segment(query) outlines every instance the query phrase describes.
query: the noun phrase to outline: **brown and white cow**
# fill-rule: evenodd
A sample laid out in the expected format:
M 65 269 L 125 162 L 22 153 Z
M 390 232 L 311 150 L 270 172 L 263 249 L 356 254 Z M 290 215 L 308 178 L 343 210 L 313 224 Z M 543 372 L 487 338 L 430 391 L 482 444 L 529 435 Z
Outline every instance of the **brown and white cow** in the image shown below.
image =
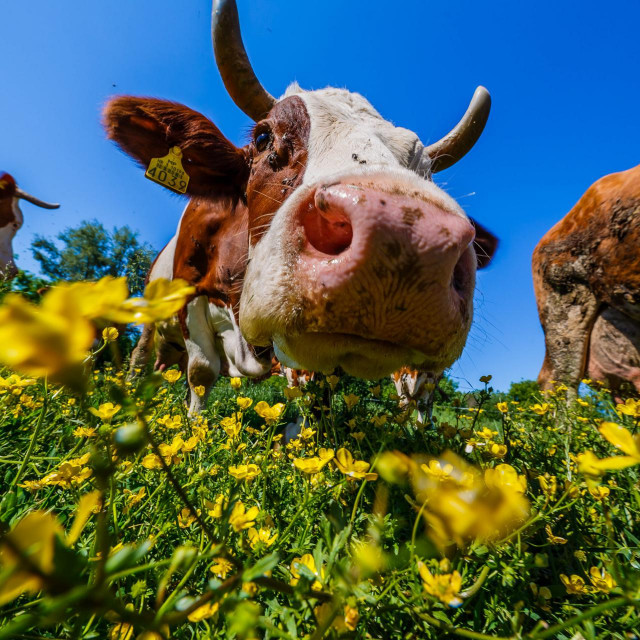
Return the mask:
M 604 381 L 616 390 L 624 382 L 631 382 L 640 393 L 640 183 L 640 165 L 626 171 L 605 176 L 593 184 L 566 216 L 546 233 L 533 253 L 533 272 L 534 286 L 541 323 L 545 334 L 546 354 L 538 380 L 542 387 L 549 388 L 553 381 L 563 382 L 575 390 L 585 375 Z
M 14 237 L 23 224 L 23 215 L 19 205 L 19 200 L 22 199 L 39 207 L 49 209 L 57 209 L 60 204 L 53 204 L 42 201 L 28 194 L 18 187 L 14 178 L 7 173 L 0 172 L 0 279 L 12 279 L 18 272 L 14 259 L 12 243 Z
M 386 122 L 362 95 L 332 88 L 306 92 L 294 83 L 279 100 L 272 97 L 257 81 L 243 48 L 235 0 L 214 1 L 212 37 L 218 66 L 231 98 L 256 122 L 249 143 L 236 148 L 208 118 L 180 104 L 150 98 L 116 97 L 107 104 L 103 117 L 108 136 L 144 167 L 174 146 L 180 147 L 189 178 L 189 201 L 173 238 L 156 261 L 151 278 L 161 273 L 193 283 L 196 293 L 167 332 L 180 328 L 188 355 L 189 385 L 210 388 L 224 364 L 231 375 L 263 376 L 271 367 L 271 347 L 283 365 L 329 373 L 340 365 L 347 373 L 366 378 L 379 378 L 407 364 L 438 374 L 459 358 L 470 326 L 476 266 L 488 264 L 497 240 L 480 226 L 475 227 L 456 202 L 431 181 L 432 174 L 452 165 L 470 150 L 481 134 L 490 111 L 490 95 L 480 86 L 460 123 L 444 138 L 426 147 L 415 133 Z M 199 411 L 207 398 L 192 394 L 191 411 Z

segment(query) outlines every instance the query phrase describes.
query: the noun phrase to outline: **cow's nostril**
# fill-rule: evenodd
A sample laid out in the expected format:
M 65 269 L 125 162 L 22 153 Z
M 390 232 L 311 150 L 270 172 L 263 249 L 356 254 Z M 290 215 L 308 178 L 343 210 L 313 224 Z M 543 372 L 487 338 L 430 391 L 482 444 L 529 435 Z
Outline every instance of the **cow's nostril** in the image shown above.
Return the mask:
M 343 252 L 351 245 L 353 234 L 351 222 L 343 210 L 337 210 L 328 206 L 321 206 L 321 202 L 317 207 L 312 201 L 303 216 L 302 222 L 307 239 L 310 245 L 322 253 L 330 255 L 337 255 Z
M 452 282 L 452 286 L 457 293 L 464 297 L 468 294 L 471 282 L 471 272 L 469 268 L 469 260 L 468 251 L 465 251 L 456 264 L 453 271 Z

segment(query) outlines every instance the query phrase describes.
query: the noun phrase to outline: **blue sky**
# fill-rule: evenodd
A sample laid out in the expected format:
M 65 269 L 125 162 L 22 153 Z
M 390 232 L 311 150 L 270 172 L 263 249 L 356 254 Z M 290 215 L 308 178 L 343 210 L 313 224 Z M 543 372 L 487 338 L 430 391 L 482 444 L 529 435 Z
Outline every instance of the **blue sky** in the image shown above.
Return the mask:
M 497 388 L 507 389 L 510 382 L 537 376 L 544 352 L 531 281 L 529 256 L 540 237 L 565 214 L 593 181 L 605 174 L 629 168 L 640 162 L 640 51 L 637 44 L 640 3 L 617 0 L 602 2 L 428 0 L 389 3 L 377 0 L 326 0 L 322 3 L 287 0 L 238 0 L 244 39 L 256 73 L 271 93 L 279 96 L 293 79 L 308 89 L 332 85 L 363 93 L 388 120 L 417 132 L 426 144 L 447 132 L 463 113 L 476 85 L 484 84 L 492 93 L 493 109 L 483 137 L 467 158 L 435 178 L 474 217 L 501 237 L 501 246 L 492 266 L 479 275 L 475 323 L 465 352 L 451 373 L 463 386 L 490 372 Z M 110 2 L 32 0 L 3 3 L 3 34 L 0 46 L 4 85 L 0 102 L 0 170 L 11 172 L 23 188 L 42 198 L 63 204 L 53 213 L 24 204 L 25 224 L 14 242 L 20 267 L 37 270 L 29 249 L 34 234 L 53 235 L 64 228 L 94 217 L 108 226 L 129 225 L 159 250 L 171 237 L 184 204 L 180 198 L 146 180 L 140 170 L 105 139 L 99 123 L 101 105 L 112 94 L 145 95 L 177 100 L 208 115 L 236 144 L 244 141 L 250 122 L 231 102 L 216 71 L 210 44 L 210 0 L 114 0 Z

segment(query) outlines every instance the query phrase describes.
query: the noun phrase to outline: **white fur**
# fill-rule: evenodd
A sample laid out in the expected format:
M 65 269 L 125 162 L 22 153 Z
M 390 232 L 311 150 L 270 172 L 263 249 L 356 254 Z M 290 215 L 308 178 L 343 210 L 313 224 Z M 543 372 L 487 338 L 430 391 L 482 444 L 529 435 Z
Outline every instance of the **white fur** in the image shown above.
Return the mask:
M 16 267 L 13 255 L 12 241 L 16 234 L 23 224 L 23 215 L 19 206 L 19 202 L 18 198 L 13 198 L 12 203 L 12 209 L 14 217 L 14 221 L 0 228 L 0 277 L 5 276 L 12 277 L 15 273 Z

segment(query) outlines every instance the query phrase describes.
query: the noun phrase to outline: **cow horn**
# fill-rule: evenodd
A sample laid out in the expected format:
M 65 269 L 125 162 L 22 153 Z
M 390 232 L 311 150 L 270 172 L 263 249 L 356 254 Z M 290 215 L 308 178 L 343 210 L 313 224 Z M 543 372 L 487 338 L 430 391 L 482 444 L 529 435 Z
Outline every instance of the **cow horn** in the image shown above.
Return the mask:
M 22 189 L 16 188 L 15 192 L 15 196 L 18 198 L 23 199 L 39 207 L 47 209 L 56 209 L 60 207 L 60 204 L 48 203 L 43 201 L 23 191 Z
M 237 106 L 254 121 L 258 121 L 266 116 L 276 102 L 275 98 L 268 93 L 260 83 L 251 66 L 242 40 L 237 7 L 235 0 L 214 0 L 212 12 L 212 40 L 217 65 L 227 91 Z
M 491 96 L 485 87 L 479 86 L 475 91 L 466 113 L 455 127 L 445 136 L 438 141 L 428 146 L 426 152 L 432 160 L 431 172 L 435 173 L 451 166 L 463 157 L 476 143 L 483 131 L 489 115 L 491 104 Z

